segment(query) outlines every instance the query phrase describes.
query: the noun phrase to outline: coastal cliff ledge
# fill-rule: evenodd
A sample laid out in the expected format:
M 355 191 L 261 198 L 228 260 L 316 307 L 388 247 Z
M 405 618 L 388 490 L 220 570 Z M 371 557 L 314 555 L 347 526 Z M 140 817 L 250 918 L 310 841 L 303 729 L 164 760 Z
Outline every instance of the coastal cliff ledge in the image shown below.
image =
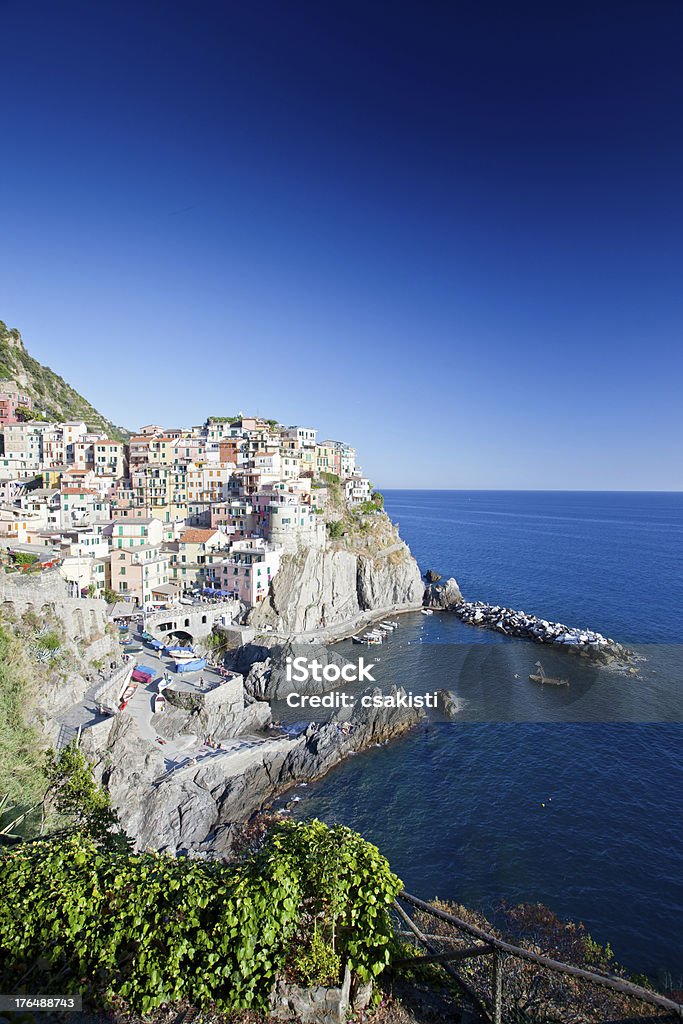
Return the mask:
M 419 568 L 408 547 L 400 537 L 397 527 L 381 512 L 364 518 L 359 527 L 347 529 L 341 538 L 327 541 L 322 547 L 301 547 L 295 552 L 285 555 L 264 602 L 253 609 L 249 616 L 249 623 L 259 629 L 269 628 L 276 633 L 290 637 L 312 635 L 321 636 L 330 631 L 341 630 L 350 633 L 369 617 L 380 613 L 420 608 L 423 600 L 424 586 Z

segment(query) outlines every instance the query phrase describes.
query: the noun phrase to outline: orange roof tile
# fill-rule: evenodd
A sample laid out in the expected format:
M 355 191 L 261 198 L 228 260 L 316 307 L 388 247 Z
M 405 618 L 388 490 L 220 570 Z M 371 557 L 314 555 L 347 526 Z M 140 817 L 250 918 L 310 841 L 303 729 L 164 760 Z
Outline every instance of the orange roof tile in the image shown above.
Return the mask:
M 218 531 L 214 529 L 191 528 L 184 530 L 179 539 L 181 543 L 204 543 L 216 534 Z

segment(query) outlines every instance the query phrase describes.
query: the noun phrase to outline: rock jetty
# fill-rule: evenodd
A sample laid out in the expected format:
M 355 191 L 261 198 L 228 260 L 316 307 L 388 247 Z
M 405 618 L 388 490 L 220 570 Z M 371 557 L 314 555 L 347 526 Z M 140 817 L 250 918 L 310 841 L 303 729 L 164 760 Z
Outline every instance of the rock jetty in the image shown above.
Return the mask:
M 477 601 L 472 602 L 462 601 L 451 609 L 465 623 L 495 630 L 509 636 L 527 639 L 538 643 L 553 645 L 607 664 L 616 662 L 628 663 L 634 659 L 634 653 L 622 645 L 596 631 L 567 626 L 561 623 L 552 622 L 521 611 Z

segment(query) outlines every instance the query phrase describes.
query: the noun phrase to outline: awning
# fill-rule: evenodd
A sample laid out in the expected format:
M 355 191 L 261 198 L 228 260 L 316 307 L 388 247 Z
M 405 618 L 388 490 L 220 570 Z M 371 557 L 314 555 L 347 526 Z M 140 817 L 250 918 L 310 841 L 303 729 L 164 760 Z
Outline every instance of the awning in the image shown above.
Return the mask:
M 125 618 L 130 618 L 137 614 L 138 610 L 136 606 L 133 602 L 125 602 L 123 601 L 114 603 L 108 613 L 108 617 L 113 620 Z
M 152 595 L 160 594 L 166 596 L 174 596 L 178 594 L 178 589 L 174 585 L 170 584 L 163 584 L 152 588 Z

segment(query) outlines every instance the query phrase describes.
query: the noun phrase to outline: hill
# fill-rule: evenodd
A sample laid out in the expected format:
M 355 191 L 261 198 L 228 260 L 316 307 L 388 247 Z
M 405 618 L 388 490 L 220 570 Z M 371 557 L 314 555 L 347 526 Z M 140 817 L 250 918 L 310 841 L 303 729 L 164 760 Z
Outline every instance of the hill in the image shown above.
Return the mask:
M 113 424 L 50 368 L 42 365 L 27 352 L 19 332 L 16 328 L 10 328 L 0 320 L 0 378 L 13 381 L 32 398 L 36 413 L 48 420 L 62 421 L 83 420 L 90 429 L 106 432 L 114 440 L 126 440 L 129 435 L 128 431 Z

